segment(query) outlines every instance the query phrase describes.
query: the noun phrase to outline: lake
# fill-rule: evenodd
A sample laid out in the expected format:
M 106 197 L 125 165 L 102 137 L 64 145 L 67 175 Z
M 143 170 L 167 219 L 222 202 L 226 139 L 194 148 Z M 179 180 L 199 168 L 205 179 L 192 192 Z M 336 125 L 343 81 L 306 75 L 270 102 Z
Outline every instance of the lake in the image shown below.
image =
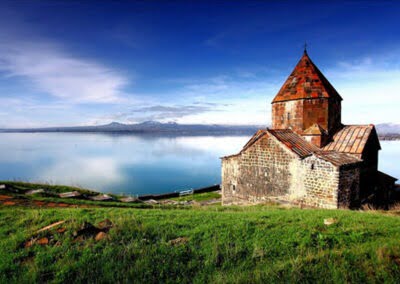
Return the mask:
M 79 133 L 0 133 L 0 180 L 14 180 L 78 186 L 108 193 L 140 194 L 157 193 L 162 193 L 193 188 L 198 188 L 220 183 L 220 157 L 238 152 L 247 141 L 250 136 L 187 136 L 175 137 L 140 135 L 130 135 Z M 379 166 L 380 170 L 396 177 L 400 177 L 400 141 L 382 141 L 381 146 Z

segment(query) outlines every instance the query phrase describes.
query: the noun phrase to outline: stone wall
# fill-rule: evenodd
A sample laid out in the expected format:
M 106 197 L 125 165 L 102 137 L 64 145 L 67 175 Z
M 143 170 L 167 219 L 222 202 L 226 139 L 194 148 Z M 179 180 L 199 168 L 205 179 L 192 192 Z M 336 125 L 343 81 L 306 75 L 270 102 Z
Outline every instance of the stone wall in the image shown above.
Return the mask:
M 255 203 L 274 200 L 278 198 L 287 200 L 292 184 L 291 180 L 293 176 L 291 169 L 296 168 L 295 166 L 289 167 L 292 163 L 297 161 L 297 157 L 292 153 L 277 142 L 275 138 L 266 135 L 254 144 L 239 156 L 228 157 L 222 160 L 222 176 L 223 204 L 240 204 Z
M 360 169 L 357 165 L 356 167 L 342 167 L 340 170 L 339 180 L 338 197 L 338 208 L 349 208 L 355 206 L 359 200 L 360 184 Z
M 242 189 L 237 187 L 238 180 L 238 176 L 240 171 L 239 164 L 240 156 L 236 155 L 237 156 L 233 156 L 227 157 L 222 159 L 222 181 L 221 185 L 222 195 L 222 204 L 241 204 L 240 199 L 239 201 L 240 195 L 235 194 L 242 191 Z
M 266 135 L 239 155 L 229 157 L 222 160 L 222 201 L 224 205 L 235 204 L 252 204 L 270 201 L 287 202 L 294 204 L 300 204 L 310 207 L 328 208 L 349 207 L 353 199 L 357 198 L 358 190 L 359 172 L 358 168 L 341 168 L 334 165 L 313 155 L 302 160 L 271 135 Z
M 272 104 L 272 129 L 291 129 L 296 132 L 300 133 L 304 130 L 303 125 L 303 100 L 296 100 L 292 101 L 278 102 Z
M 328 115 L 329 122 L 328 123 L 329 126 L 327 130 L 332 134 L 342 126 L 341 123 L 341 102 L 339 98 L 329 98 Z
M 316 157 L 314 155 L 304 159 L 302 162 L 302 173 L 304 176 L 304 186 L 306 194 L 303 199 L 303 204 L 310 207 L 329 208 L 337 208 L 337 192 L 339 185 L 339 168 L 326 161 Z
M 369 136 L 368 140 L 365 145 L 363 153 L 359 156 L 363 161 L 361 166 L 360 177 L 361 181 L 360 182 L 360 194 L 362 199 L 365 198 L 374 193 L 378 190 L 377 182 L 378 160 L 379 151 L 380 147 L 378 138 L 375 131 Z
M 310 127 L 315 123 L 316 123 L 326 130 L 328 129 L 328 99 L 324 98 L 319 98 L 317 99 L 308 99 L 304 100 L 303 107 L 303 128 L 304 130 Z
M 323 98 L 312 98 L 308 99 L 304 99 L 272 103 L 272 129 L 291 129 L 300 134 L 315 123 L 318 124 L 326 130 L 334 130 L 339 128 L 341 124 L 341 105 L 340 100 Z

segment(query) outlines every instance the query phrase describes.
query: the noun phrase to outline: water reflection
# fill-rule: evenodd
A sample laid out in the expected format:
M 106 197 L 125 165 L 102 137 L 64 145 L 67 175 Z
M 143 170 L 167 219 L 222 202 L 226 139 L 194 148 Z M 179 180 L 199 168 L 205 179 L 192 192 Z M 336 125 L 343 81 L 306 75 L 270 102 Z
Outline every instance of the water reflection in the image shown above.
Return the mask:
M 158 137 L 134 135 L 76 134 L 66 133 L 36 133 L 32 134 L 22 133 L 12 133 L 8 134 L 0 134 L 0 179 L 33 181 L 73 185 L 80 186 L 106 192 L 138 194 L 157 193 L 207 186 L 220 182 L 220 162 L 219 157 L 238 152 L 249 138 L 248 136 L 234 137 L 225 136 L 217 137 L 212 136 L 190 137 Z M 381 142 L 383 150 L 380 152 L 379 169 L 395 177 L 400 178 L 400 141 L 385 141 Z
M 210 137 L 160 137 L 128 135 L 81 134 L 59 133 L 12 133 L 0 135 L 0 179 L 11 179 L 65 184 L 85 187 L 107 192 L 139 194 L 150 193 L 159 193 L 190 188 L 206 186 L 220 182 L 220 162 L 219 157 L 239 151 L 249 137 Z
M 379 169 L 384 172 L 398 179 L 400 179 L 400 141 L 380 141 L 382 149 L 379 153 Z

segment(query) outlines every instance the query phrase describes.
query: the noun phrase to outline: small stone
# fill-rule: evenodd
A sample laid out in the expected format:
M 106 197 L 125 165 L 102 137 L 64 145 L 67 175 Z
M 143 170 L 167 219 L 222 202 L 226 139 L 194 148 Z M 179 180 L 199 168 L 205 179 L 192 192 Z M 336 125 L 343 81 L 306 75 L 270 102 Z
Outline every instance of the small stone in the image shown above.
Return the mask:
M 338 222 L 338 220 L 334 218 L 326 218 L 328 219 L 324 219 L 324 224 L 328 226 L 334 224 Z
M 104 232 L 100 232 L 95 236 L 95 240 L 98 241 L 105 239 L 108 237 L 108 234 Z
M 49 243 L 49 239 L 46 237 L 39 239 L 36 241 L 37 244 L 42 245 L 47 245 Z

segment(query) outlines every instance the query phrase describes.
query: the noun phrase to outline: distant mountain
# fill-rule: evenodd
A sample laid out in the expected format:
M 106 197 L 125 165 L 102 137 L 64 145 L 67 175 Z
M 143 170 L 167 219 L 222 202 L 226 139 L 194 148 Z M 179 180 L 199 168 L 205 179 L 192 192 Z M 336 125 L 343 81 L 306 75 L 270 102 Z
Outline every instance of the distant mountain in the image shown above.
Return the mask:
M 381 140 L 400 140 L 400 124 L 388 123 L 385 123 L 381 124 L 377 124 L 376 127 L 378 135 Z
M 89 132 L 112 133 L 132 133 L 174 135 L 247 135 L 251 135 L 259 129 L 265 128 L 268 126 L 254 125 L 224 125 L 184 124 L 180 124 L 173 122 L 163 123 L 155 121 L 146 121 L 138 124 L 125 124 L 117 122 L 113 122 L 105 125 L 93 126 L 52 127 L 42 128 L 31 128 L 9 129 L 0 129 L 0 132 L 74 132 Z M 381 124 L 377 124 L 376 127 L 378 134 L 381 139 L 391 140 L 392 139 L 400 139 L 400 124 L 388 123 Z
M 153 121 L 147 121 L 137 124 L 124 124 L 116 122 L 113 122 L 109 124 L 97 126 L 83 126 L 61 127 L 31 128 L 7 129 L 0 129 L 0 132 L 23 132 L 27 133 L 40 132 L 88 132 L 111 133 L 135 133 L 158 134 L 187 135 L 205 135 L 209 134 L 216 135 L 251 135 L 260 128 L 264 128 L 267 126 L 247 125 L 240 126 L 238 125 L 215 125 L 193 124 L 178 124 L 174 122 L 164 123 Z
M 400 124 L 388 123 L 385 123 L 381 124 L 377 124 L 376 127 L 378 134 L 382 134 L 380 135 L 387 134 L 400 134 Z

